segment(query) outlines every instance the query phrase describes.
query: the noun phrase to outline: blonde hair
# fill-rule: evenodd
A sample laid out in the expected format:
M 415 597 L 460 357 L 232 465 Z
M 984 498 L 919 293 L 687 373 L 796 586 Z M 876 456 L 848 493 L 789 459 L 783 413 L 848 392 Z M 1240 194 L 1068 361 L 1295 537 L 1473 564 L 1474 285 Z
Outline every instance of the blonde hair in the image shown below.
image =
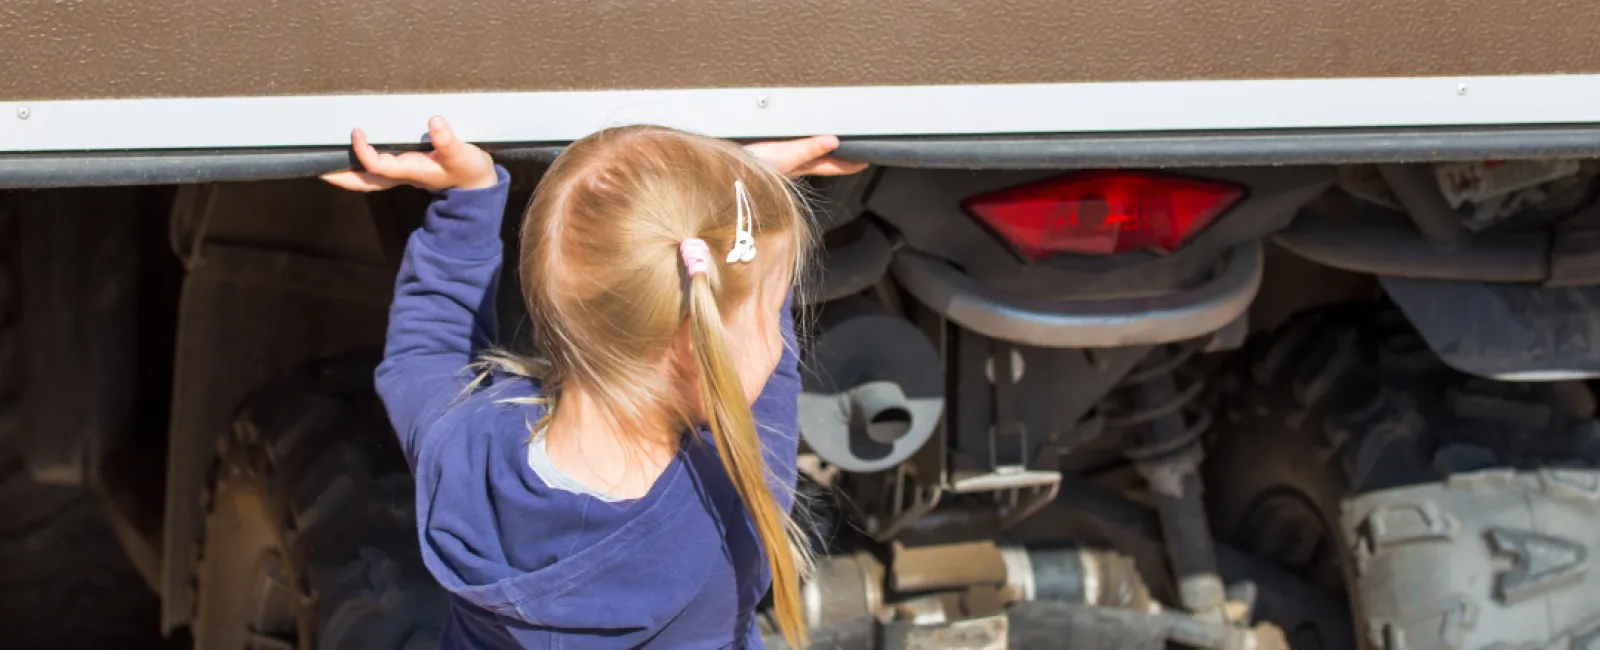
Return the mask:
M 731 352 L 722 315 L 752 299 L 786 253 L 794 253 L 794 278 L 801 279 L 812 241 L 804 206 L 787 178 L 769 169 L 733 143 L 660 127 L 633 126 L 606 130 L 575 143 L 562 154 L 543 177 L 523 220 L 519 273 L 538 359 L 522 359 L 502 352 L 484 359 L 494 369 L 540 378 L 549 420 L 564 389 L 582 388 L 621 429 L 647 432 L 667 424 L 689 431 L 701 416 L 713 435 L 718 454 L 757 530 L 769 564 L 777 618 L 790 645 L 802 648 L 806 635 L 798 588 L 810 561 L 794 523 L 774 497 L 751 409 Z M 687 404 L 662 366 L 684 326 L 689 330 L 701 409 Z M 754 233 L 760 255 L 752 263 L 728 264 L 723 258 L 734 244 L 736 223 L 735 181 L 744 182 L 755 214 Z M 693 238 L 703 239 L 712 251 L 709 271 L 688 277 L 678 250 L 682 241 Z

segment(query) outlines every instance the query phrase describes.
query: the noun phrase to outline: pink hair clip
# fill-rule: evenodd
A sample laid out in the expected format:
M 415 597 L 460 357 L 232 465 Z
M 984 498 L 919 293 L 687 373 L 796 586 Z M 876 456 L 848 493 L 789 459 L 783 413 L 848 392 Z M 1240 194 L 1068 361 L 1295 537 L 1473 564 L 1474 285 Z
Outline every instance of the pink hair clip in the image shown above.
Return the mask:
M 680 245 L 680 254 L 688 277 L 709 272 L 710 252 L 709 247 L 703 239 L 697 238 L 690 238 L 684 240 Z

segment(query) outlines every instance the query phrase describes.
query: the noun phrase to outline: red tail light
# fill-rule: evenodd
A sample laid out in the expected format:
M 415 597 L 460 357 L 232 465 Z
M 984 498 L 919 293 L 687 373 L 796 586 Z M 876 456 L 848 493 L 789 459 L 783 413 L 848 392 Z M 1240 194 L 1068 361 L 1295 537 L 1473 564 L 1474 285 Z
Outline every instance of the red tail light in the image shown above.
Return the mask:
M 1147 249 L 1173 252 L 1243 197 L 1242 189 L 1231 184 L 1144 172 L 1114 171 L 1089 171 L 969 198 L 962 205 L 1003 237 L 1025 260 L 1036 261 L 1061 253 L 1108 255 Z

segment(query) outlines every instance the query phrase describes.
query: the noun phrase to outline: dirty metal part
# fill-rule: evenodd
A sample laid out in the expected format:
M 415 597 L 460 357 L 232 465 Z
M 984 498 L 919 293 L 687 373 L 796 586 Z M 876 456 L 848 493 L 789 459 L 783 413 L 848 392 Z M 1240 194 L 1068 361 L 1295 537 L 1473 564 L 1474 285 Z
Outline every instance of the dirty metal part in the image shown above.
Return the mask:
M 1082 477 L 1068 475 L 1063 478 L 1063 497 L 1041 515 L 1024 524 L 1015 534 L 1019 536 L 1049 536 L 1053 527 L 1065 526 L 1086 529 L 1135 561 L 1144 577 L 1164 575 L 1167 570 L 1167 554 L 1159 516 L 1149 508 Z M 1229 546 L 1217 544 L 1215 548 L 1218 568 L 1225 581 L 1231 584 L 1247 581 L 1254 583 L 1259 593 L 1255 612 L 1259 619 L 1275 621 L 1287 630 L 1307 626 L 1331 632 L 1323 638 L 1324 650 L 1355 650 L 1356 644 L 1348 608 L 1343 599 L 1328 594 L 1270 564 Z
M 927 443 L 905 463 L 886 473 L 885 500 L 880 512 L 868 518 L 865 529 L 877 541 L 890 541 L 937 507 L 945 494 L 992 494 L 1000 517 L 997 533 L 1020 523 L 1052 502 L 1059 491 L 1060 472 L 1028 469 L 1026 465 L 991 465 L 989 471 L 963 471 L 955 474 L 949 471 L 945 423 L 941 423 Z M 914 311 L 915 322 L 934 344 L 942 363 L 948 362 L 950 346 L 948 321 L 928 308 Z M 1012 375 L 1009 358 L 1003 355 L 994 375 L 1003 377 Z M 991 462 L 999 457 L 991 447 Z
M 1199 338 L 1226 326 L 1246 311 L 1260 284 L 1263 258 L 1259 242 L 1252 240 L 1229 249 L 1224 267 L 1198 286 L 1158 296 L 1101 300 L 1049 301 L 1018 298 L 983 285 L 940 259 L 906 248 L 896 253 L 893 269 L 896 277 L 911 295 L 956 324 L 988 337 L 1041 347 L 1095 348 L 1158 344 Z
M 1107 607 L 1148 610 L 1153 602 L 1132 560 L 1113 552 L 1056 545 L 996 547 L 991 541 L 910 547 L 895 546 L 891 566 L 886 569 L 871 554 L 863 553 L 822 557 L 801 592 L 808 623 L 816 628 L 860 616 L 894 610 L 931 616 L 948 608 L 926 602 L 926 598 L 946 599 L 959 610 L 973 603 L 972 593 L 981 592 L 980 600 L 992 598 L 994 607 L 1033 600 L 1067 601 Z
M 1204 387 L 1203 381 L 1193 380 L 1180 392 L 1175 379 L 1198 350 L 1203 349 L 1204 341 L 1158 348 L 1126 377 L 1119 397 L 1132 405 L 1108 417 L 1110 426 L 1142 429 L 1143 444 L 1126 452 L 1150 487 L 1159 513 L 1171 565 L 1177 581 L 1180 600 L 1186 609 L 1209 620 L 1221 620 L 1226 599 L 1223 583 L 1219 575 L 1202 494 L 1202 485 L 1198 470 L 1204 452 L 1198 440 L 1211 421 L 1206 410 L 1191 408 Z
M 867 554 L 823 558 L 803 592 L 808 624 L 822 633 L 870 616 L 879 619 L 880 647 L 1050 647 L 1034 645 L 1006 646 L 1007 631 L 1043 637 L 1045 629 L 1062 638 L 1080 639 L 1076 634 L 1061 636 L 1064 629 L 1140 641 L 1114 647 L 1151 648 L 1168 641 L 1210 650 L 1286 650 L 1269 626 L 1250 630 L 1163 610 L 1152 599 L 1131 559 L 1112 552 L 1057 545 L 995 547 L 990 541 L 898 549 L 886 578 L 882 568 Z M 1026 614 L 1037 604 L 1055 613 L 1047 620 Z M 1097 614 L 1101 611 L 1118 611 L 1124 614 Z
M 918 592 L 962 588 L 978 585 L 998 586 L 1007 583 L 1007 564 L 992 540 L 922 547 L 896 546 L 893 551 L 891 585 L 897 592 Z
M 946 363 L 951 383 L 950 394 L 962 396 L 949 404 L 946 421 L 950 432 L 950 455 L 959 475 L 966 476 L 1007 465 L 1049 470 L 1062 469 L 1063 454 L 1092 446 L 1103 429 L 1103 422 L 1094 409 L 1145 354 L 1146 348 L 1103 348 L 1090 350 L 1030 347 L 1004 344 L 966 330 L 956 330 L 950 335 L 951 351 Z M 1010 372 L 995 372 L 996 362 L 1010 364 Z M 1012 377 L 1011 383 L 993 381 L 997 377 Z
M 956 494 L 992 493 L 1001 518 L 999 526 L 1002 531 L 1026 519 L 1051 502 L 1059 491 L 1060 471 L 1029 468 L 1033 448 L 1028 441 L 1028 426 L 1019 416 L 1017 383 L 1023 376 L 1020 358 L 1011 342 L 990 339 L 989 370 L 987 374 L 994 399 L 993 422 L 987 436 L 988 449 L 987 462 L 981 469 L 967 469 L 955 472 L 949 490 Z
M 905 621 L 895 621 L 885 624 L 882 633 L 881 650 L 1006 650 L 1009 646 L 1009 620 L 1005 613 L 997 613 L 989 616 L 921 624 Z
M 1009 602 L 1034 600 L 1038 592 L 1037 583 L 1034 577 L 1031 559 L 1027 549 L 1019 546 L 1007 546 L 999 548 L 1001 559 L 1005 566 L 1006 581 L 1001 591 L 1002 598 Z
M 994 472 L 959 474 L 951 477 L 949 486 L 924 484 L 918 477 L 923 474 L 903 463 L 885 477 L 888 496 L 884 512 L 868 518 L 866 529 L 877 541 L 889 541 L 904 532 L 916 522 L 936 509 L 945 494 L 991 494 L 1000 517 L 995 533 L 1015 526 L 1052 503 L 1059 492 L 1060 472 L 1038 471 L 1019 468 L 1003 468 Z M 941 469 L 944 451 L 941 446 L 928 454 L 938 454 L 941 458 L 935 461 Z
M 1031 618 L 1044 619 L 1047 611 L 1049 619 L 1041 625 L 1057 638 L 1073 639 L 1073 648 L 1155 649 L 1168 643 L 1207 650 L 1288 650 L 1281 631 L 1270 623 L 1247 629 L 1198 619 L 1181 613 L 1161 611 L 1139 611 L 1087 606 L 1075 603 L 1043 601 L 1029 604 Z M 1013 626 L 1019 633 L 1028 627 L 1015 622 Z
M 891 587 L 897 593 L 917 593 L 999 586 L 998 596 L 1003 604 L 1035 600 L 1064 601 L 1145 611 L 1154 603 L 1133 560 L 1114 552 L 1053 544 L 996 547 L 992 542 L 982 541 L 909 548 L 897 546 L 890 574 Z
M 1600 285 L 1600 229 L 1590 223 L 1582 227 L 1569 227 L 1565 223 L 1552 243 L 1550 263 L 1550 274 L 1545 283 L 1546 287 L 1559 288 Z M 1600 212 L 1600 204 L 1597 204 L 1589 213 Z
M 1512 382 L 1577 380 L 1600 376 L 1600 333 L 1594 328 L 1593 305 L 1600 301 L 1600 287 L 1544 287 L 1532 285 L 1468 283 L 1383 277 L 1379 280 L 1384 290 L 1440 359 L 1457 370 L 1486 378 Z
M 800 397 L 800 431 L 808 447 L 829 463 L 849 472 L 882 472 L 905 461 L 925 446 L 940 424 L 945 404 L 942 368 L 936 348 L 912 322 L 886 314 L 877 303 L 862 296 L 828 303 L 819 317 L 819 332 L 805 351 L 803 391 Z
M 1001 513 L 1000 528 L 1004 530 L 1012 527 L 1033 515 L 1054 501 L 1059 492 L 1061 472 L 1008 467 L 990 473 L 955 476 L 950 489 L 952 494 L 992 494 Z
M 1038 545 L 1023 547 L 1005 547 L 1001 550 L 1008 563 L 1007 585 L 1010 592 L 1021 594 L 1016 600 L 1032 600 L 1076 602 L 1097 606 L 1146 611 L 1155 603 L 1136 566 L 1130 558 L 1113 552 L 1057 545 Z
M 1031 459 L 1033 446 L 1029 442 L 1029 427 L 1021 415 L 1018 383 L 1026 376 L 1024 361 L 1016 347 L 1009 342 L 991 338 L 988 345 L 990 354 L 985 365 L 985 376 L 991 387 L 993 407 L 985 438 L 987 445 L 987 470 L 998 471 L 1003 468 L 1013 470 L 1025 468 Z
M 1019 604 L 1008 611 L 1014 631 L 1010 640 L 1014 648 L 1047 648 L 1070 647 L 1074 650 L 1162 650 L 1169 647 L 1163 629 L 1157 626 L 1132 624 L 1124 617 L 1096 614 L 1102 608 L 1067 602 L 1039 601 Z
M 1166 612 L 1141 612 L 1093 607 L 1074 603 L 1042 601 L 1016 606 L 1009 612 L 1012 623 L 1012 648 L 1061 648 L 1061 639 L 1071 639 L 1070 648 L 1092 650 L 1154 650 L 1175 645 L 1220 650 L 1288 650 L 1281 631 L 1269 624 L 1250 629 L 1238 628 L 1203 622 L 1183 615 Z
M 819 287 L 815 294 L 796 296 L 803 299 L 803 306 L 825 303 L 866 291 L 882 280 L 887 272 L 893 256 L 893 245 L 881 227 L 867 218 L 851 222 L 825 236 L 821 258 Z M 837 237 L 845 240 L 836 243 L 828 241 Z
M 1252 619 L 1257 599 L 1257 589 L 1254 583 L 1247 581 L 1242 581 L 1227 585 L 1226 591 L 1226 602 L 1224 606 L 1224 617 L 1227 622 L 1234 625 L 1247 625 Z
M 882 490 L 885 495 L 877 507 L 877 511 L 867 517 L 864 523 L 865 532 L 876 541 L 885 542 L 891 540 L 938 506 L 945 492 L 948 477 L 947 426 L 941 422 L 934 430 L 930 439 L 906 462 L 884 474 Z M 949 342 L 950 329 L 947 321 L 927 309 L 914 309 L 911 314 L 911 320 L 938 351 L 941 363 L 945 363 Z
M 876 614 L 885 604 L 883 588 L 885 575 L 883 566 L 870 554 L 858 553 L 850 555 L 821 557 L 807 582 L 802 586 L 801 593 L 807 627 L 815 628 L 829 626 L 861 616 Z
M 1271 236 L 1276 243 L 1299 256 L 1324 265 L 1355 272 L 1391 277 L 1500 283 L 1542 283 L 1551 275 L 1552 234 L 1546 232 L 1516 232 L 1498 233 L 1491 237 L 1473 237 L 1468 245 L 1458 248 L 1439 246 L 1425 236 L 1402 215 L 1377 205 L 1362 203 L 1350 209 L 1336 211 L 1325 205 L 1304 209 L 1290 225 Z
M 998 615 L 943 622 L 916 623 L 908 621 L 892 621 L 883 625 L 881 648 L 959 648 L 963 649 L 1044 648 L 1070 647 L 1088 650 L 1155 650 L 1173 644 L 1206 650 L 1288 650 L 1283 633 L 1275 626 L 1264 624 L 1248 629 L 1201 621 L 1186 615 L 1169 612 L 1147 612 L 1097 607 L 1077 603 L 1038 601 L 1019 604 Z
M 882 542 L 890 541 L 915 522 L 935 509 L 945 493 L 943 486 L 938 484 L 926 484 L 914 474 L 911 468 L 904 464 L 887 473 L 885 480 L 888 494 L 883 512 L 868 518 L 866 525 L 868 533 L 876 540 Z M 939 449 L 938 453 L 941 457 L 944 453 Z
M 1448 248 L 1459 248 L 1467 243 L 1469 234 L 1458 215 L 1450 207 L 1439 188 L 1432 166 L 1424 164 L 1387 164 L 1378 166 L 1378 172 L 1388 184 L 1395 197 L 1405 209 L 1408 215 L 1425 237 L 1436 245 Z
M 895 603 L 888 613 L 890 620 L 900 621 L 919 626 L 929 626 L 944 623 L 953 619 L 959 620 L 959 595 L 955 593 L 944 593 L 911 598 Z

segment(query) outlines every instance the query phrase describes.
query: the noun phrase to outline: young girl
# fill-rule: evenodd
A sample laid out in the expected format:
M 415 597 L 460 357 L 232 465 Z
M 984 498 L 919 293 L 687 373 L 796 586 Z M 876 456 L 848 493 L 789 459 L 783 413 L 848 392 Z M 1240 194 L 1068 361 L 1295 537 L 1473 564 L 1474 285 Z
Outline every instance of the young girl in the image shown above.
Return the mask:
M 419 534 L 425 563 L 456 602 L 441 645 L 446 648 L 760 648 L 754 610 L 770 584 L 785 637 L 792 646 L 804 642 L 798 587 L 803 565 L 790 542 L 788 517 L 796 475 L 798 379 L 788 296 L 810 243 L 807 222 L 786 175 L 850 173 L 858 168 L 828 157 L 836 138 L 740 146 L 654 126 L 607 130 L 573 144 L 547 171 L 523 220 L 519 272 L 539 360 L 487 353 L 495 338 L 493 297 L 501 262 L 500 223 L 508 192 L 508 175 L 481 149 L 458 140 L 441 118 L 429 123 L 432 153 L 378 154 L 356 130 L 352 144 L 366 171 L 331 174 L 327 181 L 366 192 L 408 183 L 439 193 L 408 244 L 399 274 L 377 386 L 416 475 Z

